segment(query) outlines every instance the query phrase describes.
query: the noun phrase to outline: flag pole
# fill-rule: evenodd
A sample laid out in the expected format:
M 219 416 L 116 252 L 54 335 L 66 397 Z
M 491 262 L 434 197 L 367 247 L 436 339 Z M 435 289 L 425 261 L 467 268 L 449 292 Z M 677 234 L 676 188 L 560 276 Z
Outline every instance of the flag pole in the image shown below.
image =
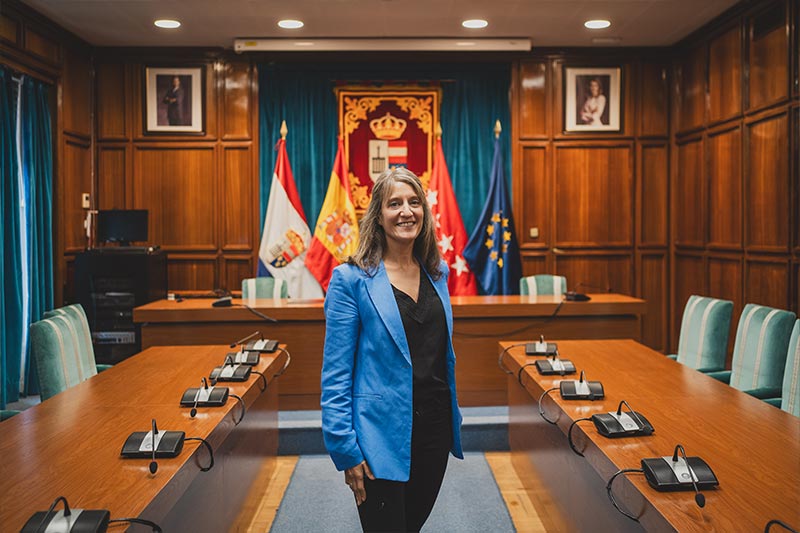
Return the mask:
M 499 118 L 496 122 L 494 129 L 495 137 L 496 139 L 500 137 L 499 136 L 502 130 L 500 120 L 499 122 Z
M 286 140 L 286 138 L 288 131 L 288 130 L 285 119 L 284 121 L 283 119 L 280 129 L 281 140 Z

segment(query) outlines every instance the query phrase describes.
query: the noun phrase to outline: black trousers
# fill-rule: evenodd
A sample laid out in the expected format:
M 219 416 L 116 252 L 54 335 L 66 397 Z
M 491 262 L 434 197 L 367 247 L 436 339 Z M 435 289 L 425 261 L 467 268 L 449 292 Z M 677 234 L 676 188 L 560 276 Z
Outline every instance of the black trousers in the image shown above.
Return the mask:
M 366 500 L 358 508 L 360 520 L 364 532 L 418 532 L 429 516 L 439 492 L 446 468 L 450 449 L 452 445 L 451 412 L 449 406 L 434 408 L 428 412 L 415 408 L 412 429 L 411 460 L 410 476 L 408 482 L 402 482 L 379 479 L 371 480 L 365 479 Z

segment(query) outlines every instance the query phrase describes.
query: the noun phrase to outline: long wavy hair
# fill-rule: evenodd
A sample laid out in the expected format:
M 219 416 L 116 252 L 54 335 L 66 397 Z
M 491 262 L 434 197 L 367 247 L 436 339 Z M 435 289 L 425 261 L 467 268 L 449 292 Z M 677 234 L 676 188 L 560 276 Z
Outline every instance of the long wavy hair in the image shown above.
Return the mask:
M 443 274 L 440 270 L 441 257 L 437 243 L 433 218 L 419 178 L 411 171 L 403 167 L 395 167 L 384 171 L 377 179 L 373 187 L 371 200 L 359 225 L 359 242 L 355 254 L 348 259 L 348 263 L 356 265 L 371 276 L 375 273 L 383 257 L 387 246 L 386 235 L 382 224 L 382 208 L 395 183 L 403 183 L 410 186 L 421 203 L 423 210 L 423 217 L 421 230 L 414 243 L 413 253 L 433 279 L 438 280 Z

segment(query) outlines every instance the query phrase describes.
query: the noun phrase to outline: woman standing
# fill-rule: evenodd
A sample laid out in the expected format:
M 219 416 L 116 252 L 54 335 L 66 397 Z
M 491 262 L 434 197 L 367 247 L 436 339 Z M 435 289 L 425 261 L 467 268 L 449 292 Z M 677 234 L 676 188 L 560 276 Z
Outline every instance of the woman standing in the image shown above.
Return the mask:
M 452 314 L 447 286 L 448 266 L 442 262 L 437 247 L 434 224 L 420 181 L 406 168 L 393 168 L 382 173 L 374 184 L 372 198 L 360 226 L 360 243 L 354 256 L 334 270 L 325 302 L 326 330 L 322 376 L 322 428 L 326 446 L 338 470 L 345 470 L 345 482 L 354 493 L 363 531 L 419 531 L 433 508 L 446 468 L 449 453 L 463 459 L 460 440 L 461 415 L 457 403 L 455 384 L 455 358 L 452 342 Z

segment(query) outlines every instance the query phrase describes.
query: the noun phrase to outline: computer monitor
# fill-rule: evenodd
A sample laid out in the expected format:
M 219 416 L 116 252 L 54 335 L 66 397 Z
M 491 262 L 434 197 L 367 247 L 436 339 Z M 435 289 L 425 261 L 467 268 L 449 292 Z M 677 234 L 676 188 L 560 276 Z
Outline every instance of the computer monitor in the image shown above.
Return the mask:
M 117 242 L 124 246 L 129 246 L 131 242 L 146 242 L 148 239 L 148 210 L 99 210 L 97 220 L 97 238 L 98 242 Z

